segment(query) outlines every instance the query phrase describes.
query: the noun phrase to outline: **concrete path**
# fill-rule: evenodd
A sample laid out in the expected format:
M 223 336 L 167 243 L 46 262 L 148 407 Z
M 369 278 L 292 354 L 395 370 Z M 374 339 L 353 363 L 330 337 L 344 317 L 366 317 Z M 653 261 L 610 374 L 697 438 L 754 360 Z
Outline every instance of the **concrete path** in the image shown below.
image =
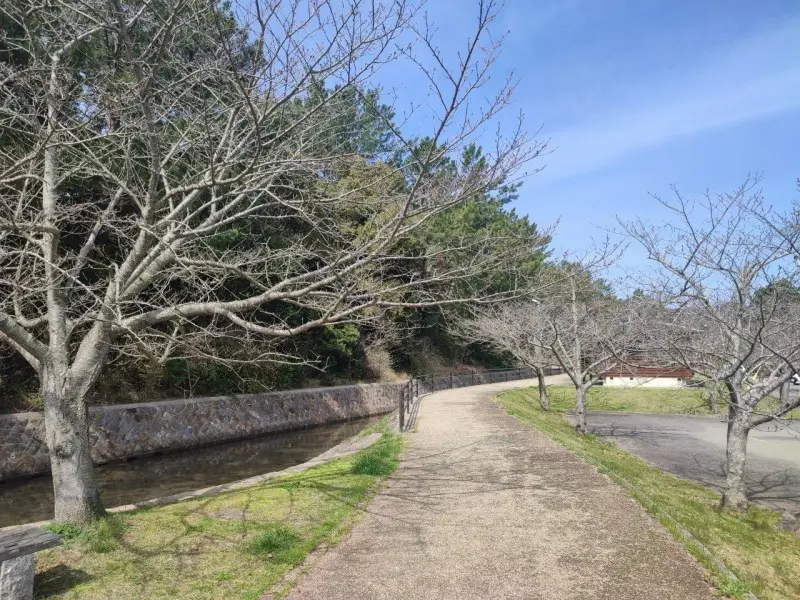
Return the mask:
M 417 420 L 418 431 L 410 433 L 401 465 L 370 505 L 364 518 L 338 546 L 313 560 L 310 571 L 288 597 L 298 600 L 371 600 L 568 599 L 661 600 L 665 598 L 710 599 L 715 597 L 700 566 L 621 488 L 545 436 L 519 423 L 490 400 L 498 391 L 534 384 L 530 381 L 485 385 L 436 393 L 423 399 Z
M 638 455 L 651 464 L 663 470 L 698 482 L 720 491 L 725 487 L 725 453 L 727 425 L 715 417 L 703 417 L 683 415 L 659 415 L 635 413 L 589 412 L 587 419 L 590 431 L 611 440 L 626 450 Z M 764 425 L 750 433 L 748 441 L 747 486 L 750 500 L 768 508 L 800 512 L 800 421 Z

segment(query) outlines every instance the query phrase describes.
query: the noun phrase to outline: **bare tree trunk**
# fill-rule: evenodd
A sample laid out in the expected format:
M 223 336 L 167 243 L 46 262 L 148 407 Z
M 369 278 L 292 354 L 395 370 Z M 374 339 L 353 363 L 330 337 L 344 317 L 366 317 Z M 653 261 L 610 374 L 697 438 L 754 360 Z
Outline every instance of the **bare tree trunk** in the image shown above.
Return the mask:
M 90 450 L 86 407 L 83 397 L 85 390 L 80 394 L 76 394 L 69 368 L 69 336 L 67 324 L 67 304 L 63 290 L 65 286 L 64 272 L 57 267 L 59 259 L 58 210 L 59 159 L 58 132 L 57 128 L 60 90 L 59 69 L 61 54 L 57 53 L 52 57 L 46 98 L 48 113 L 47 127 L 49 142 L 44 151 L 44 170 L 41 195 L 43 221 L 46 227 L 41 242 L 44 261 L 49 353 L 41 363 L 40 386 L 44 407 L 46 438 L 49 450 L 54 489 L 56 521 L 64 522 L 87 523 L 104 512 L 94 476 Z
M 710 381 L 710 380 L 706 382 L 706 389 L 708 396 L 709 407 L 713 414 L 719 414 L 719 409 L 717 401 L 717 394 L 716 389 L 717 385 L 716 381 Z
M 89 440 L 87 412 L 84 399 L 64 385 L 65 377 L 55 375 L 50 367 L 41 373 L 41 390 L 43 399 L 47 442 L 49 448 L 55 499 L 55 520 L 61 522 L 87 523 L 104 513 L 94 474 Z
M 781 385 L 779 394 L 780 402 L 780 410 L 781 412 L 791 405 L 790 380 L 787 380 Z
M 585 388 L 582 386 L 576 386 L 576 420 L 577 418 L 576 430 L 583 434 L 587 433 L 585 399 Z
M 722 497 L 722 506 L 738 510 L 746 509 L 747 505 L 745 478 L 747 441 L 750 428 L 746 414 L 732 403 L 729 408 L 729 418 L 727 434 L 726 457 L 726 484 L 727 488 Z
M 536 370 L 538 382 L 539 398 L 540 405 L 543 411 L 549 411 L 549 403 L 546 386 L 545 378 L 543 370 L 540 368 Z

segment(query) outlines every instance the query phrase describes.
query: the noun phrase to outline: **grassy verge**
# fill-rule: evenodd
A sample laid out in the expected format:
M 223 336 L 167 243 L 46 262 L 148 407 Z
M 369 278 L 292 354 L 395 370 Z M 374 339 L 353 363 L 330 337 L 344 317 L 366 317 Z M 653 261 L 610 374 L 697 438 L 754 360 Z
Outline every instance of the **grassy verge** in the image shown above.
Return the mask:
M 385 432 L 377 444 L 359 453 L 304 472 L 276 479 L 254 487 L 161 507 L 114 515 L 89 528 L 66 525 L 52 526 L 68 540 L 63 547 L 37 554 L 36 598 L 125 599 L 212 599 L 221 598 L 258 599 L 320 543 L 334 543 L 345 533 L 375 489 L 378 482 L 395 468 L 402 445 L 401 437 Z
M 594 436 L 580 436 L 558 412 L 545 413 L 538 408 L 537 396 L 530 390 L 517 390 L 501 394 L 497 399 L 513 416 L 541 431 L 594 466 L 601 472 L 622 477 L 654 501 L 655 507 L 632 494 L 675 535 L 674 526 L 663 518 L 662 510 L 680 523 L 727 566 L 741 581 L 738 585 L 722 576 L 697 549 L 688 544 L 687 548 L 712 574 L 721 592 L 740 599 L 748 589 L 764 600 L 786 600 L 800 598 L 800 537 L 775 529 L 779 517 L 777 513 L 753 507 L 746 513 L 739 515 L 717 509 L 720 495 L 701 486 L 678 478 L 651 467 L 638 458 Z
M 597 411 L 669 414 L 711 415 L 712 412 L 705 398 L 705 391 L 701 388 L 656 388 L 634 387 L 630 388 L 597 386 L 589 389 L 587 396 L 587 406 L 589 410 Z M 575 409 L 575 391 L 573 386 L 549 386 L 548 391 L 551 409 L 557 412 Z M 779 400 L 771 397 L 763 399 L 758 409 L 768 413 L 778 407 Z M 800 410 L 796 410 L 791 413 L 790 418 L 800 418 Z
M 648 388 L 640 387 L 630 388 L 595 386 L 587 392 L 587 406 L 590 411 L 637 412 L 668 414 L 684 414 L 711 415 L 711 411 L 703 397 L 703 390 L 696 388 Z M 548 394 L 552 411 L 561 412 L 575 408 L 575 389 L 571 386 L 548 386 Z

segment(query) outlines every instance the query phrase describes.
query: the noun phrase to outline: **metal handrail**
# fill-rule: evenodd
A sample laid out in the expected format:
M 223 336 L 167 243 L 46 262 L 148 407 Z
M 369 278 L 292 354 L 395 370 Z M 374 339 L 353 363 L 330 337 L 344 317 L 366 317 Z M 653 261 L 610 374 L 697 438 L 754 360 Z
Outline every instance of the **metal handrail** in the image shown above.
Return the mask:
M 406 416 L 411 414 L 416 399 L 420 398 L 421 394 L 437 391 L 503 381 L 510 381 L 531 378 L 535 376 L 534 369 L 527 367 L 522 368 L 490 369 L 482 371 L 472 370 L 468 372 L 461 372 L 451 371 L 444 373 L 434 373 L 412 376 L 400 390 L 398 411 L 400 431 L 405 430 Z M 562 373 L 562 369 L 555 367 L 546 367 L 544 375 L 552 375 Z M 419 387 L 422 382 L 422 393 Z

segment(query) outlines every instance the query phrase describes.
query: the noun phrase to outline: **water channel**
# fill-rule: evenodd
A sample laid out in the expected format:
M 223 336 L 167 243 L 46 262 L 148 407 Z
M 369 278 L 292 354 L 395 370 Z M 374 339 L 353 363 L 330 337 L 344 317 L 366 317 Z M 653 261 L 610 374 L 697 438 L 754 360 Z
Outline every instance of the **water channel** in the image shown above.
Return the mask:
M 104 504 L 109 507 L 138 502 L 154 498 L 230 482 L 300 464 L 320 454 L 357 433 L 378 418 L 367 418 L 329 425 L 192 449 L 145 457 L 133 460 L 112 462 L 97 467 L 96 472 Z M 53 517 L 53 496 L 52 481 L 49 476 L 41 476 L 0 482 L 0 527 L 45 520 Z

